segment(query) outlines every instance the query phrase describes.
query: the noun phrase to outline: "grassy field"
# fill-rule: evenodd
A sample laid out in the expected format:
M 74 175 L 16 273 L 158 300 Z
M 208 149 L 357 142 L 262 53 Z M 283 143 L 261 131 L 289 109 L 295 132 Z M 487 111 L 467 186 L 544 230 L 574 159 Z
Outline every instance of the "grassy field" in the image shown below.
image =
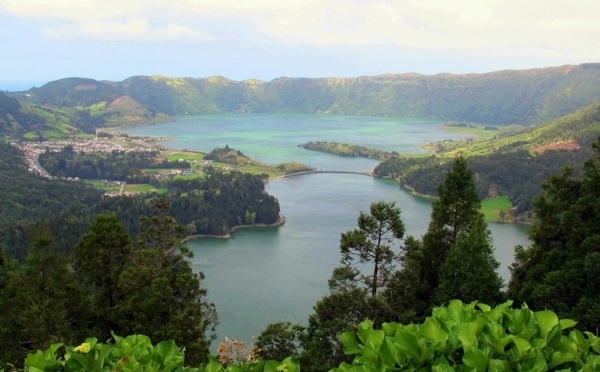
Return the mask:
M 148 184 L 126 184 L 123 192 L 139 193 L 158 192 L 156 193 L 162 194 L 167 192 L 167 189 L 165 188 L 156 187 L 152 185 Z
M 193 160 L 200 161 L 204 160 L 204 157 L 206 154 L 198 152 L 188 151 L 161 151 L 161 155 L 166 158 L 170 161 L 176 161 L 180 159 L 187 161 L 191 161 Z
M 281 176 L 285 173 L 284 172 L 271 165 L 265 164 L 252 160 L 251 162 L 238 166 L 226 163 L 217 162 L 213 162 L 209 165 L 221 171 L 238 170 L 244 173 L 248 173 L 256 175 L 264 174 L 268 174 L 270 179 Z M 185 161 L 191 161 L 195 160 L 199 162 L 203 161 L 206 154 L 198 152 L 188 151 L 172 151 L 162 151 L 161 155 L 171 161 L 175 161 L 182 159 Z M 175 178 L 184 179 L 197 178 L 198 174 L 197 173 L 187 176 L 182 175 Z
M 491 198 L 487 198 L 481 201 L 482 207 L 482 212 L 486 220 L 491 221 L 496 221 L 500 220 L 499 212 L 503 210 L 505 211 L 512 208 L 512 205 L 508 197 L 509 196 L 500 196 L 502 197 Z
M 117 191 L 120 189 L 120 185 L 108 185 L 101 181 L 85 181 L 86 183 L 103 190 L 106 192 L 113 191 Z

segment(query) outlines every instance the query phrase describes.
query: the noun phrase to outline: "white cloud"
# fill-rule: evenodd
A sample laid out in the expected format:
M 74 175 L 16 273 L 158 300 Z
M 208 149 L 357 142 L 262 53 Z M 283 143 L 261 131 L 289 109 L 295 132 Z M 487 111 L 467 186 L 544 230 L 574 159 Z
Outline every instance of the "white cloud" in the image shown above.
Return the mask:
M 3 0 L 0 4 L 0 9 L 3 9 L 7 12 L 22 17 L 34 18 L 46 20 L 76 20 L 105 19 L 140 13 L 144 11 L 143 1 L 137 0 L 128 1 L 108 0 L 32 0 Z
M 146 19 L 140 18 L 136 18 L 126 21 L 99 21 L 95 20 L 64 24 L 57 26 L 44 27 L 42 31 L 46 36 L 52 39 L 64 39 L 68 40 L 79 39 L 92 39 L 112 41 L 139 41 L 143 42 L 160 41 L 193 41 L 208 42 L 216 39 L 210 33 L 194 29 L 183 25 L 173 24 L 169 24 L 165 26 L 155 25 L 150 25 Z
M 177 40 L 202 41 L 211 41 L 216 38 L 208 32 L 200 31 L 194 29 L 186 26 L 175 24 L 168 24 L 164 31 L 164 36 L 169 39 Z
M 484 49 L 505 46 L 545 50 L 554 50 L 558 53 L 576 53 L 600 59 L 600 24 L 596 18 L 600 11 L 600 1 L 592 0 L 340 0 L 127 0 L 1 0 L 0 9 L 26 19 L 40 19 L 54 23 L 53 27 L 45 26 L 44 34 L 52 38 L 81 37 L 102 39 L 153 40 L 184 40 L 207 41 L 220 37 L 277 45 L 284 44 L 323 47 L 338 45 L 355 45 L 388 44 L 393 46 L 434 50 L 461 50 Z

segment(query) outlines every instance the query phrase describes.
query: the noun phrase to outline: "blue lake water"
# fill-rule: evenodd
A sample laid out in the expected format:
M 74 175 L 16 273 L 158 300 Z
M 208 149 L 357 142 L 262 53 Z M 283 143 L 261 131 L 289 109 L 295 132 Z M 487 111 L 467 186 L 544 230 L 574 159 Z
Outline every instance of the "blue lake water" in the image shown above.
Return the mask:
M 216 304 L 220 322 L 217 332 L 220 340 L 225 337 L 248 340 L 257 335 L 270 323 L 285 320 L 305 324 L 314 304 L 328 292 L 327 281 L 332 271 L 339 263 L 339 238 L 341 233 L 355 227 L 358 212 L 368 210 L 370 203 L 381 200 L 394 201 L 402 210 L 402 218 L 406 225 L 408 234 L 420 237 L 429 223 L 430 201 L 407 193 L 395 181 L 350 174 L 311 174 L 270 181 L 266 191 L 278 198 L 287 223 L 279 228 L 237 230 L 232 240 L 205 238 L 187 242 L 195 254 L 193 267 L 207 276 L 203 284 L 209 289 L 209 298 Z M 169 137 L 163 144 L 168 148 L 206 151 L 227 145 L 265 163 L 275 164 L 287 161 L 299 161 L 321 169 L 371 171 L 378 162 L 370 159 L 346 158 L 299 148 L 298 144 L 310 141 L 333 141 L 357 144 L 379 149 L 407 153 L 423 152 L 420 145 L 449 138 L 461 138 L 461 134 L 445 132 L 440 121 L 417 119 L 303 115 L 230 115 L 182 116 L 174 123 L 145 127 L 128 128 L 122 132 L 134 135 Z M 526 226 L 490 223 L 490 227 L 501 266 L 500 273 L 507 281 L 515 244 L 528 245 Z

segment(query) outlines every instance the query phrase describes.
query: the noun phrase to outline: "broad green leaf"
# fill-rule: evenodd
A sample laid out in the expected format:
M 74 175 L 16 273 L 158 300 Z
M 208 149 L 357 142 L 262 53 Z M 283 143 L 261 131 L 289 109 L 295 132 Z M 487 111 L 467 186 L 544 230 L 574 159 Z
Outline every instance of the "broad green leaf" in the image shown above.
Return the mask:
M 224 372 L 224 367 L 220 364 L 215 356 L 209 356 L 209 362 L 206 366 L 205 368 L 205 372 Z M 265 366 L 265 370 L 266 372 L 266 368 Z
M 485 325 L 489 332 L 489 335 L 495 340 L 499 340 L 505 337 L 505 332 L 502 326 L 497 323 L 489 321 L 485 324 Z
M 494 339 L 493 342 L 490 342 L 490 345 L 496 354 L 501 355 L 503 355 L 507 353 L 506 346 L 513 340 L 515 336 L 509 335 L 510 336 L 505 336 L 498 339 Z
M 590 345 L 581 332 L 577 330 L 572 330 L 569 334 L 568 338 L 577 346 L 578 350 L 582 353 L 587 353 L 590 347 Z
M 156 363 L 157 365 L 162 366 L 168 370 L 174 369 L 177 365 L 183 365 L 184 357 L 183 352 L 177 346 L 173 340 L 168 341 L 163 341 L 156 345 L 153 350 L 152 357 L 152 361 Z
M 57 371 L 62 369 L 62 364 L 60 361 L 56 360 L 55 356 L 49 358 L 43 351 L 39 350 L 34 353 L 28 354 L 25 360 L 25 366 L 31 371 Z
M 379 331 L 373 330 L 367 338 L 367 341 L 363 347 L 362 352 L 362 358 L 365 363 L 379 364 L 379 353 L 380 347 L 383 341 L 384 335 L 384 331 Z
M 431 372 L 455 372 L 455 369 L 450 366 L 451 365 L 445 364 L 441 364 L 437 365 L 434 365 L 431 370 L 433 371 Z
M 362 348 L 359 344 L 354 332 L 349 331 L 343 333 L 338 337 L 343 346 L 343 350 L 346 355 L 357 354 L 361 352 Z
M 353 366 L 344 362 L 337 367 L 339 368 L 334 368 L 329 372 L 348 372 L 352 367 Z
M 385 334 L 383 331 L 379 330 L 372 330 L 368 336 L 365 345 L 366 346 L 368 345 L 371 349 L 376 350 L 378 350 L 383 342 L 384 336 L 385 338 Z
M 600 356 L 598 355 L 588 355 L 586 359 L 585 360 L 585 364 L 584 366 L 591 368 L 591 369 L 596 371 L 600 370 Z
M 575 361 L 576 359 L 573 354 L 568 353 L 560 352 L 557 351 L 552 354 L 552 358 L 550 364 L 549 363 L 549 368 L 554 368 L 558 366 L 566 363 Z
M 534 349 L 533 352 L 534 352 L 534 356 L 533 363 L 530 370 L 532 372 L 542 372 L 547 371 L 548 367 L 544 357 L 541 351 L 537 349 Z
M 511 341 L 514 343 L 516 352 L 519 359 L 528 351 L 531 349 L 531 344 L 526 340 L 522 338 L 518 337 L 514 337 Z
M 511 372 L 512 370 L 511 366 L 509 362 L 505 360 L 495 359 L 491 359 L 488 366 L 488 371 L 491 372 Z
M 287 372 L 300 372 L 300 367 L 298 363 L 295 359 L 291 357 L 287 357 L 287 358 L 283 360 L 281 364 L 286 366 L 287 368 Z
M 589 340 L 591 348 L 595 351 L 595 352 L 600 354 L 600 337 L 598 337 L 592 333 L 588 331 L 587 331 L 583 333 L 585 333 Z
M 412 334 L 404 332 L 399 332 L 394 336 L 393 341 L 394 346 L 402 353 L 408 356 L 413 359 L 418 360 L 420 353 L 420 348 L 417 342 L 417 338 Z
M 558 318 L 554 312 L 547 310 L 543 311 L 538 311 L 534 313 L 539 326 L 542 337 L 547 338 L 549 334 L 555 326 L 559 324 Z
M 486 356 L 480 349 L 472 348 L 466 351 L 462 359 L 464 364 L 465 365 L 473 369 L 478 372 L 485 372 L 488 365 L 488 361 Z
M 559 323 L 561 327 L 562 330 L 564 330 L 572 328 L 576 326 L 577 324 L 577 322 L 573 320 L 569 319 L 560 319 Z
M 458 337 L 462 343 L 463 347 L 467 352 L 470 348 L 478 348 L 477 332 L 479 327 L 476 322 L 471 322 L 463 325 L 459 332 Z
M 233 364 L 231 365 L 227 365 L 226 370 L 228 372 L 245 372 L 244 368 L 238 365 Z
M 435 344 L 439 344 L 439 349 L 443 352 L 446 348 L 446 344 L 448 337 L 448 333 L 441 328 L 439 322 L 435 318 L 429 317 L 425 321 L 421 327 L 421 334 Z
M 488 312 L 491 311 L 491 307 L 488 305 L 481 303 L 477 303 L 477 307 L 482 311 L 484 312 Z
M 452 300 L 448 306 L 448 319 L 455 323 L 456 324 L 463 322 L 463 319 L 465 315 L 465 310 L 464 310 L 462 302 L 458 300 Z
M 380 356 L 384 365 L 389 368 L 394 368 L 396 364 L 404 364 L 406 359 L 402 355 L 399 350 L 395 348 L 392 340 L 390 337 L 385 337 L 380 349 Z
M 398 323 L 392 322 L 390 323 L 383 323 L 382 325 L 382 329 L 386 335 L 387 336 L 392 336 L 402 328 L 402 325 Z
M 373 331 L 372 324 L 373 326 L 373 322 L 369 320 L 365 320 L 358 325 L 357 330 L 358 337 L 363 344 L 365 344 L 369 334 Z

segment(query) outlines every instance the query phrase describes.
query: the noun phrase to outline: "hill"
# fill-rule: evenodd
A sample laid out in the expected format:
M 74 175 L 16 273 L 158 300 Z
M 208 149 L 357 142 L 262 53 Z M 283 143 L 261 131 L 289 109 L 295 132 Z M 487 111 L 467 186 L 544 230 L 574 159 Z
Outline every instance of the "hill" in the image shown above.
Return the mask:
M 578 169 L 592 154 L 591 144 L 600 134 L 600 101 L 569 114 L 543 124 L 505 134 L 501 129 L 495 137 L 479 141 L 447 142 L 434 147 L 439 151 L 429 157 L 397 158 L 384 161 L 374 169 L 374 174 L 381 176 L 398 178 L 406 186 L 421 194 L 434 195 L 444 175 L 451 165 L 453 158 L 459 154 L 467 156 L 469 166 L 476 175 L 478 191 L 481 198 L 508 195 L 514 207 L 513 214 L 529 220 L 532 199 L 541 191 L 541 183 L 551 175 L 559 173 L 566 165 Z
M 600 64 L 582 64 L 526 70 L 509 70 L 480 74 L 440 74 L 430 76 L 412 73 L 346 78 L 280 78 L 269 81 L 250 80 L 234 81 L 221 76 L 205 78 L 182 78 L 158 76 L 135 76 L 120 82 L 97 81 L 92 79 L 69 78 L 51 82 L 39 88 L 32 88 L 28 93 L 32 102 L 61 107 L 88 107 L 103 102 L 110 102 L 125 95 L 139 103 L 153 115 L 161 114 L 176 115 L 228 112 L 282 113 L 286 112 L 358 115 L 377 115 L 407 117 L 427 117 L 488 124 L 535 124 L 559 117 L 600 99 Z

